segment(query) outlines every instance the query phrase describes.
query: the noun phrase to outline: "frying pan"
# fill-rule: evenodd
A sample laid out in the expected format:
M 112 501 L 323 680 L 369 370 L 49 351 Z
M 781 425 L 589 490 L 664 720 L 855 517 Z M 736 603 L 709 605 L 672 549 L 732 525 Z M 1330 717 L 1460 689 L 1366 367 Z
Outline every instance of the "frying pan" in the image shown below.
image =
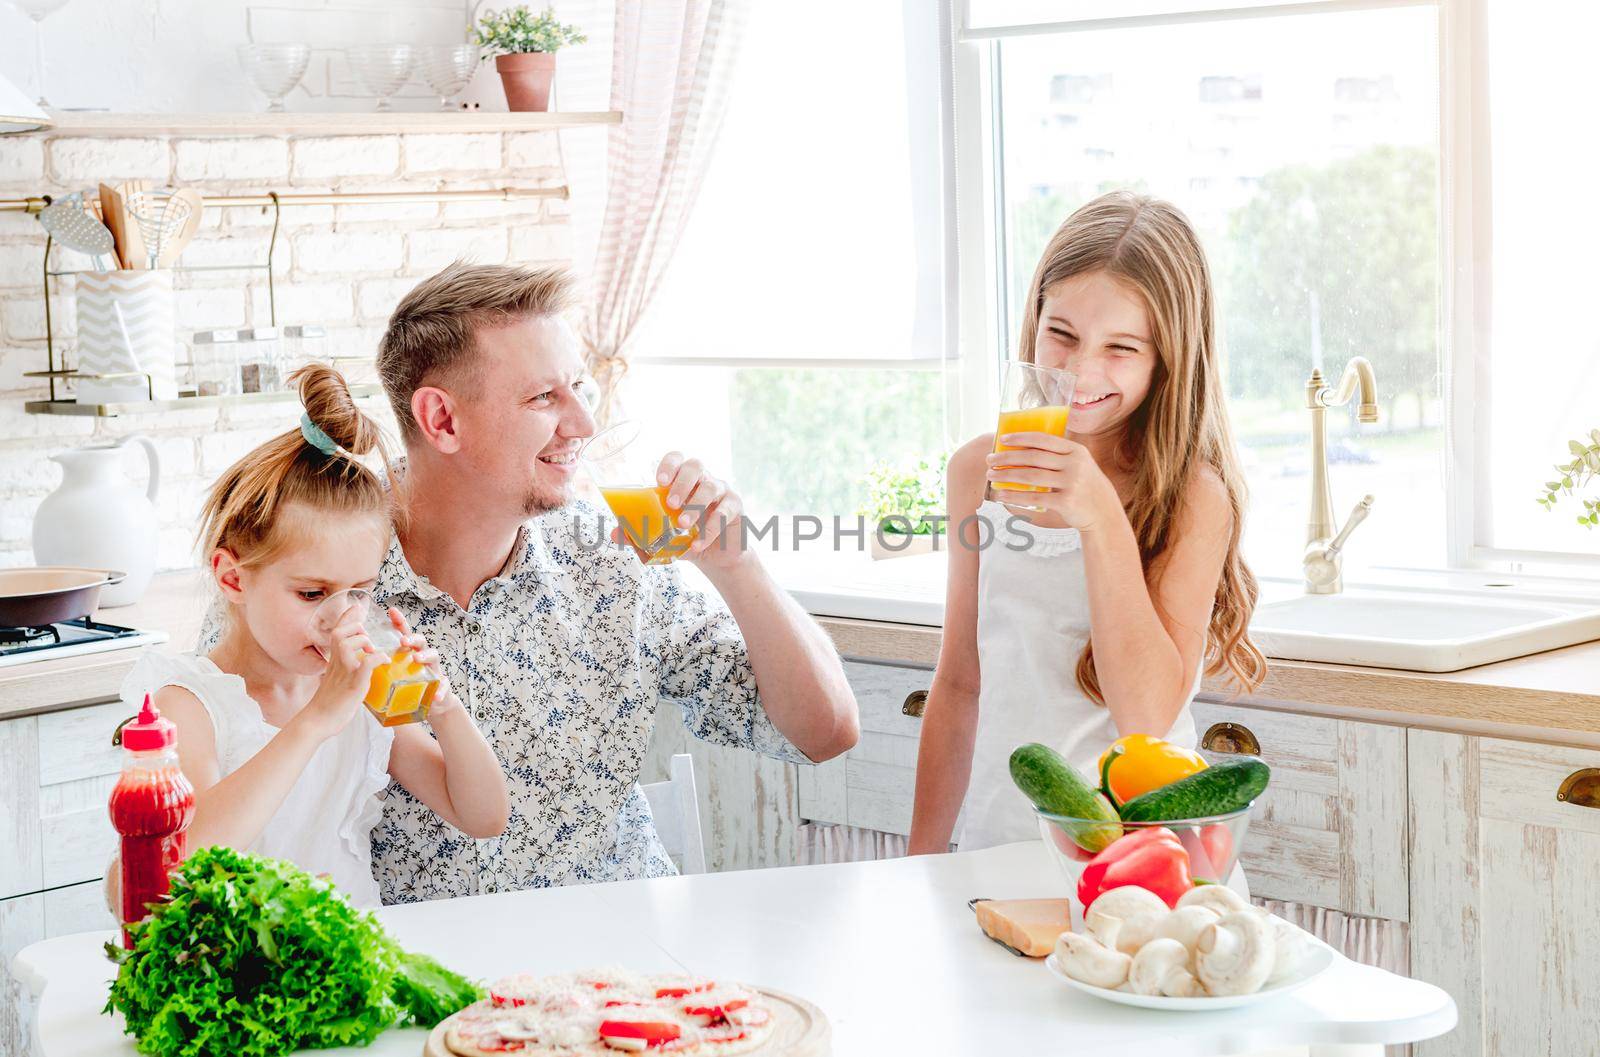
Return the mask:
M 102 587 L 123 581 L 126 575 L 122 572 L 61 566 L 0 569 L 0 627 L 38 627 L 89 616 L 96 610 Z

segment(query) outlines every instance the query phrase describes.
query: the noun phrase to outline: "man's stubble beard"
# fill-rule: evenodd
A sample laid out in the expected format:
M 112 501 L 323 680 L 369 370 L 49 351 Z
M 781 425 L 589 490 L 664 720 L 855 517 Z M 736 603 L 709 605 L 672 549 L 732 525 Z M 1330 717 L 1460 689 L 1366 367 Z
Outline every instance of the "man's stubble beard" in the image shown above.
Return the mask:
M 536 487 L 529 490 L 523 502 L 523 513 L 525 517 L 535 517 L 561 509 L 571 503 L 575 497 L 570 486 L 553 489 Z

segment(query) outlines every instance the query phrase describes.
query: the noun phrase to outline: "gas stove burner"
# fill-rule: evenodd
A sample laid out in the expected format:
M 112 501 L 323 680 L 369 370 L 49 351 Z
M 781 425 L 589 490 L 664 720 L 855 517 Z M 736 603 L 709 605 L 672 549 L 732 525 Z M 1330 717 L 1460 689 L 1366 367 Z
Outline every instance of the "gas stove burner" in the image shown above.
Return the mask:
M 46 645 L 60 642 L 60 634 L 54 626 L 33 627 L 25 626 L 23 627 L 0 627 L 0 644 L 13 645 L 27 645 L 31 644 Z M 44 642 L 48 637 L 49 643 Z
M 0 627 L 0 666 L 128 648 L 164 641 L 167 637 L 162 633 L 145 631 L 97 622 L 87 617 L 40 627 Z

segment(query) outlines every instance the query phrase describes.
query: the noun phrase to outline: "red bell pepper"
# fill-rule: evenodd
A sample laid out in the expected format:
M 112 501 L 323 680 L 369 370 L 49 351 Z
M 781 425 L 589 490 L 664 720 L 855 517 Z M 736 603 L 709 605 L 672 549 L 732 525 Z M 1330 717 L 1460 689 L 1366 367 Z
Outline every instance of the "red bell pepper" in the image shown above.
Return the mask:
M 1118 887 L 1134 885 L 1151 891 L 1173 907 L 1180 897 L 1192 888 L 1189 856 L 1173 831 L 1163 826 L 1133 831 L 1117 839 L 1094 857 L 1085 867 L 1078 884 L 1078 900 L 1085 910 L 1103 893 Z

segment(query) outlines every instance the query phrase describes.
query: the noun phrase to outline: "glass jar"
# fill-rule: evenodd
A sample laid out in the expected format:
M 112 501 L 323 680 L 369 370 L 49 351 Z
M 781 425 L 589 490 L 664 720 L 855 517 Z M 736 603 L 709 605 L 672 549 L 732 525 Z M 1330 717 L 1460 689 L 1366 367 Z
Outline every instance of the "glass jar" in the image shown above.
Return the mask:
M 195 333 L 192 340 L 193 373 L 197 397 L 236 395 L 242 391 L 239 367 L 239 332 L 235 330 L 214 330 Z
M 331 354 L 328 344 L 328 333 L 326 327 L 316 324 L 285 326 L 282 330 L 282 369 L 285 377 L 294 370 L 313 362 L 329 363 Z
M 257 327 L 240 331 L 239 367 L 242 393 L 268 393 L 283 390 L 285 373 L 282 368 L 282 353 L 280 331 L 278 327 Z

